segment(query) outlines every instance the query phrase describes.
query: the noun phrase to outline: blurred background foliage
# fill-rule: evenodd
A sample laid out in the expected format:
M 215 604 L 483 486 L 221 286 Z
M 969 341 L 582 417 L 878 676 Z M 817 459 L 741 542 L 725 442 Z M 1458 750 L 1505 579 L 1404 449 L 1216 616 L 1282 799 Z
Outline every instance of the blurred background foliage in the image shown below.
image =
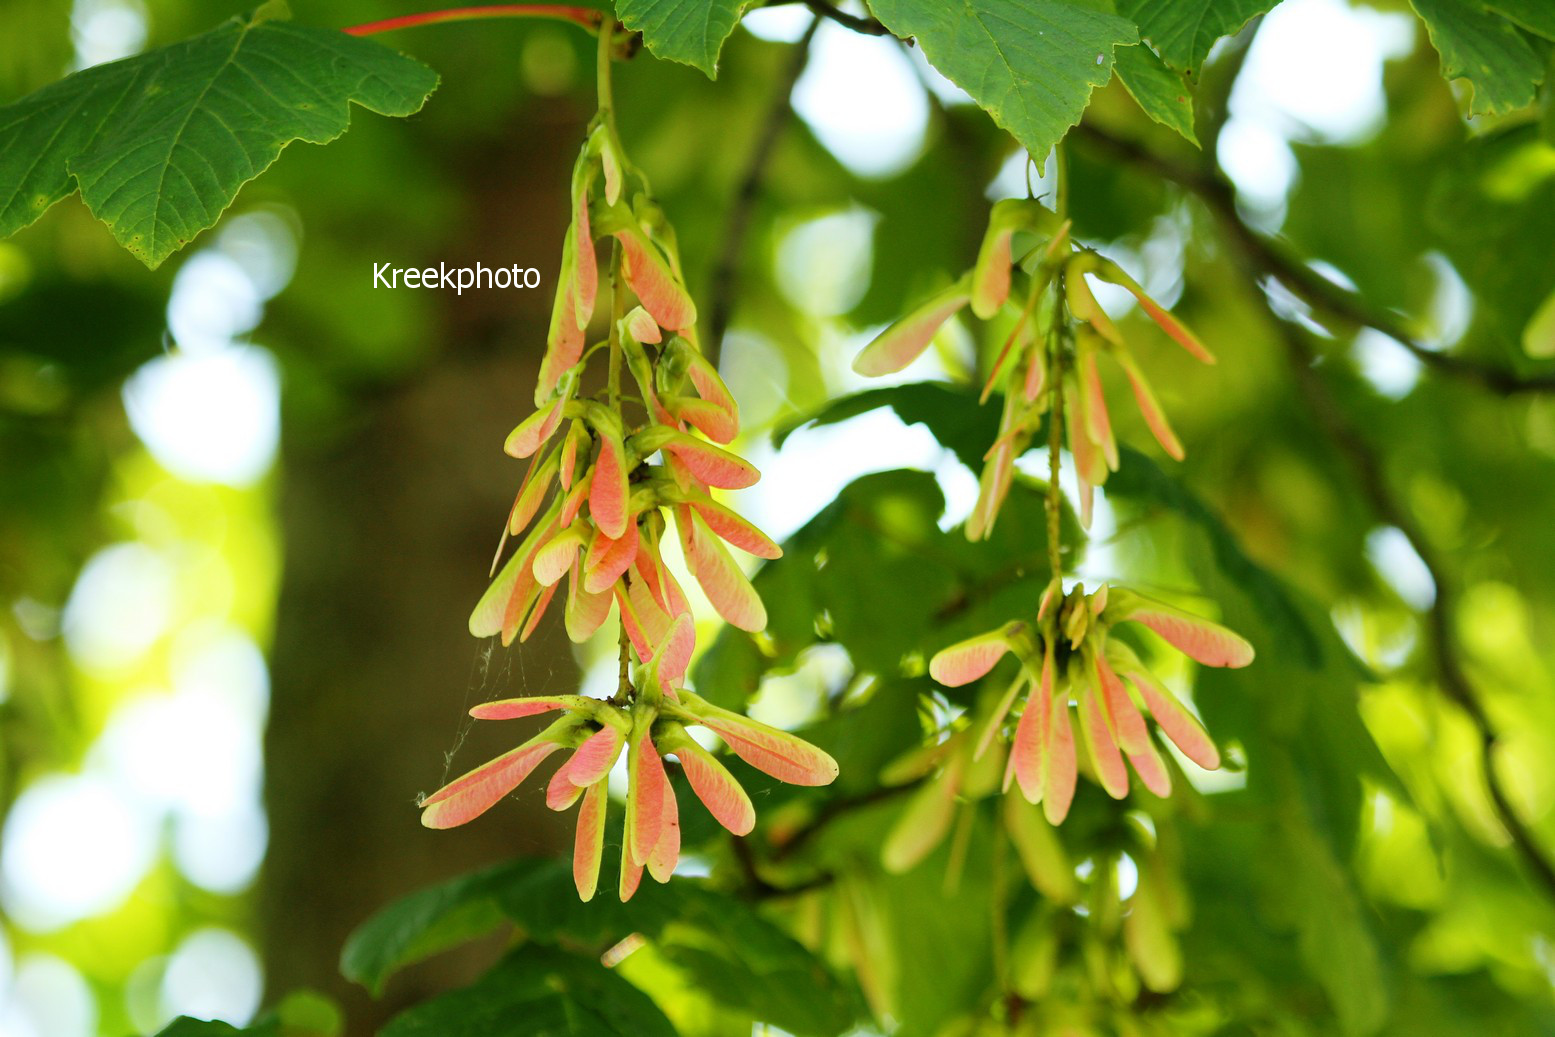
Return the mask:
M 1064 548 L 1086 582 L 1113 578 L 1221 618 L 1258 647 L 1249 670 L 1197 672 L 1142 638 L 1136 643 L 1199 711 L 1232 765 L 1211 775 L 1176 756 L 1178 795 L 1113 802 L 1087 781 L 1058 832 L 974 772 L 938 800 L 920 746 L 948 756 L 1006 675 L 950 692 L 927 679 L 924 661 L 943 645 L 1031 610 L 1048 575 L 1038 485 L 1019 485 L 990 542 L 970 546 L 959 532 L 997 416 L 974 395 L 1007 327 L 952 324 L 899 386 L 865 386 L 847 366 L 874 330 L 970 264 L 992 199 L 1053 187 L 993 123 L 909 49 L 785 6 L 753 12 L 725 49 L 717 81 L 642 53 L 616 75 L 621 132 L 674 224 L 700 306 L 729 318 L 720 354 L 764 480 L 737 503 L 789 549 L 756 576 L 772 625 L 754 637 L 705 622 L 694 679 L 701 694 L 812 738 L 843 764 L 835 787 L 795 791 L 735 764 L 762 817 L 751 840 L 734 843 L 688 809 L 686 877 L 620 905 L 577 905 L 557 856 L 572 838 L 532 788 L 467 829 L 431 834 L 417 825 L 415 796 L 514 740 L 461 719 L 474 701 L 611 683 L 611 645 L 570 646 L 553 623 L 517 651 L 470 644 L 464 625 L 517 474 L 498 444 L 527 409 L 550 306 L 548 291 L 450 294 L 372 288 L 373 263 L 534 266 L 551 276 L 567 218 L 567 171 L 593 106 L 593 42 L 563 25 L 454 25 L 386 38 L 439 70 L 444 83 L 419 116 L 389 121 L 359 111 L 339 143 L 289 148 L 213 230 L 155 273 L 144 270 L 72 199 L 0 246 L 0 974 L 0 1034 L 35 1037 L 152 1032 L 180 1013 L 243 1024 L 292 989 L 317 987 L 343 1008 L 349 1032 L 414 1034 L 505 1033 L 496 1019 L 550 1020 L 560 989 L 599 1014 L 594 1032 L 974 1034 L 1555 1034 L 1555 385 L 1535 318 L 1555 295 L 1555 121 L 1539 108 L 1467 120 L 1464 84 L 1445 84 L 1425 30 L 1403 3 L 1288 0 L 1215 49 L 1196 77 L 1201 152 L 1145 118 L 1117 82 L 1099 92 L 1067 146 L 1075 236 L 1124 264 L 1217 350 L 1217 367 L 1191 365 L 1122 298 L 1103 297 L 1132 338 L 1189 452 L 1181 466 L 1161 457 L 1129 406 L 1114 408 L 1131 451 L 1106 491 L 1088 547 L 1067 521 Z M 2 0 L 0 102 L 82 67 L 198 33 L 246 5 L 148 0 Z M 404 12 L 377 0 L 294 4 L 299 22 L 340 26 Z M 944 830 L 922 860 L 898 874 L 880 854 L 902 825 Z

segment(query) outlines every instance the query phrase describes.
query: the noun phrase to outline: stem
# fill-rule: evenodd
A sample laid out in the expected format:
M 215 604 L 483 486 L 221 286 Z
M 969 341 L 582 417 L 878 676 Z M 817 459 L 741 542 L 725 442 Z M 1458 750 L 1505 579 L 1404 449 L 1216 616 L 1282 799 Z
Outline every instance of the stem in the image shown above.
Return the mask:
M 1062 388 L 1063 368 L 1057 321 L 1061 315 L 1061 311 L 1055 315 L 1055 323 L 1049 337 L 1049 434 L 1048 438 L 1049 474 L 1046 496 L 1046 509 L 1050 579 L 1060 579 L 1064 573 L 1060 547 L 1062 494 L 1059 481 L 1064 402 Z M 1059 274 L 1056 291 L 1062 297 L 1062 273 Z
M 614 127 L 613 104 L 613 93 L 610 68 L 612 57 L 611 49 L 614 26 L 612 21 L 609 31 L 598 32 L 597 88 L 599 113 L 609 122 L 613 133 Z
M 1273 324 L 1284 340 L 1296 386 L 1329 439 L 1350 464 L 1357 484 L 1379 518 L 1401 531 L 1426 567 L 1437 592 L 1425 616 L 1428 651 L 1442 692 L 1468 717 L 1478 735 L 1481 767 L 1494 812 L 1527 869 L 1531 880 L 1543 888 L 1545 895 L 1555 897 L 1555 864 L 1533 829 L 1522 819 L 1494 765 L 1502 737 L 1466 672 L 1456 629 L 1456 586 L 1440 555 L 1404 505 L 1389 491 L 1382 460 L 1324 382 L 1316 366 L 1318 357 L 1305 332 L 1295 325 L 1275 317 Z
M 1182 187 L 1202 200 L 1256 272 L 1267 274 L 1340 326 L 1369 327 L 1397 343 L 1427 367 L 1445 375 L 1478 385 L 1501 396 L 1555 392 L 1555 371 L 1544 369 L 1525 374 L 1514 368 L 1432 348 L 1412 333 L 1409 319 L 1373 305 L 1362 296 L 1331 281 L 1307 266 L 1303 259 L 1278 242 L 1264 237 L 1244 222 L 1236 207 L 1235 192 L 1229 181 L 1210 164 L 1185 164 L 1157 153 L 1136 141 L 1116 136 L 1089 123 L 1082 123 L 1076 131 L 1088 143 L 1141 169 Z
M 610 305 L 608 389 L 609 406 L 619 414 L 621 373 L 623 354 L 619 336 L 619 321 L 622 315 L 621 282 L 621 250 L 619 242 L 612 237 L 610 268 Z M 598 35 L 597 68 L 596 73 L 599 115 L 603 120 L 612 144 L 617 144 L 613 105 L 613 91 L 611 79 L 612 45 L 616 24 L 613 19 L 607 24 L 603 24 Z
M 622 302 L 619 284 L 621 277 L 620 267 L 621 253 L 619 242 L 612 239 L 610 270 L 610 325 L 608 335 L 609 360 L 608 373 L 608 401 L 610 408 L 620 414 L 620 392 L 623 351 L 620 341 L 619 322 L 622 316 Z
M 614 57 L 613 50 L 616 32 L 623 27 L 620 22 L 611 19 L 602 24 L 598 36 L 596 79 L 598 118 L 602 123 L 608 137 L 609 144 L 623 164 L 623 176 L 625 173 L 624 148 L 621 142 L 616 123 L 611 68 Z
M 842 10 L 828 0 L 803 0 L 806 6 L 818 15 L 833 21 L 842 26 L 858 33 L 874 36 L 885 36 L 892 35 L 891 31 L 876 19 L 852 15 Z
M 621 284 L 621 250 L 619 242 L 612 237 L 609 270 L 609 304 L 610 320 L 608 334 L 608 405 L 617 416 L 621 417 L 621 370 L 623 362 L 623 350 L 620 340 L 620 323 L 623 307 Z M 619 705 L 629 701 L 633 692 L 630 674 L 632 647 L 624 616 L 625 602 L 623 598 L 618 635 L 618 686 L 615 697 Z M 611 32 L 604 29 L 600 32 L 600 96 L 602 113 L 609 96 L 609 40 Z
M 348 35 L 363 36 L 405 28 L 448 22 L 508 18 L 529 18 L 565 21 L 575 24 L 591 33 L 599 32 L 604 19 L 603 12 L 588 7 L 544 4 L 504 4 L 485 6 L 459 7 L 399 16 L 349 27 L 341 30 Z
M 1050 579 L 1061 579 L 1063 572 L 1060 540 L 1062 496 L 1059 481 L 1063 427 L 1064 396 L 1063 391 L 1063 359 L 1061 330 L 1067 317 L 1065 302 L 1065 271 L 1061 267 L 1053 279 L 1054 303 L 1053 318 L 1047 344 L 1049 355 L 1049 432 L 1048 439 L 1049 467 L 1046 506 Z M 1061 221 L 1067 220 L 1069 179 L 1063 144 L 1059 143 L 1054 146 L 1055 211 Z
M 991 882 L 992 889 L 991 910 L 992 956 L 997 989 L 1002 993 L 1009 990 L 1008 941 L 1007 919 L 1008 909 L 1005 873 L 1007 854 L 1007 839 L 997 832 L 994 841 Z
M 625 625 L 621 622 L 619 634 L 618 659 L 618 687 L 612 703 L 619 706 L 624 705 L 630 700 L 632 689 L 630 674 L 630 667 L 632 646 Z

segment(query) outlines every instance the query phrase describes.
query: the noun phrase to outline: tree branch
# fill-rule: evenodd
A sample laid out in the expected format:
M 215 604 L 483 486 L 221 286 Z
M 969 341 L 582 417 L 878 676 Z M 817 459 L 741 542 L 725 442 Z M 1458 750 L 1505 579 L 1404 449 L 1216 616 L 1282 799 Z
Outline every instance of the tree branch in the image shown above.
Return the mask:
M 1498 735 L 1464 668 L 1454 622 L 1457 590 L 1442 559 L 1409 512 L 1389 492 L 1379 456 L 1329 390 L 1314 366 L 1319 356 L 1305 330 L 1270 310 L 1272 322 L 1283 341 L 1297 388 L 1318 424 L 1348 461 L 1374 513 L 1403 533 L 1429 572 L 1436 592 L 1426 615 L 1426 632 L 1433 667 L 1443 692 L 1469 719 L 1479 735 L 1482 770 L 1496 815 L 1530 873 L 1549 895 L 1555 898 L 1555 867 L 1525 822 L 1518 815 L 1494 767 Z M 1182 186 L 1203 199 L 1248 263 L 1242 269 L 1251 291 L 1268 301 L 1260 282 L 1263 275 L 1271 276 L 1317 309 L 1351 324 L 1370 327 L 1395 340 L 1430 366 L 1507 395 L 1555 389 L 1555 374 L 1528 377 L 1460 357 L 1438 353 L 1416 341 L 1392 314 L 1376 311 L 1359 295 L 1332 283 L 1247 225 L 1236 210 L 1234 188 L 1214 167 L 1185 165 L 1083 122 L 1078 129 L 1083 138 L 1135 165 Z
M 821 872 L 811 878 L 792 886 L 779 886 L 771 883 L 761 876 L 758 863 L 747 839 L 731 835 L 730 841 L 735 859 L 745 879 L 748 898 L 754 900 L 778 899 L 796 896 L 827 887 L 836 881 L 836 875 L 830 872 Z
M 708 360 L 716 368 L 720 362 L 723 340 L 731 316 L 741 253 L 752 213 L 759 196 L 767 165 L 778 140 L 793 114 L 791 102 L 792 91 L 808 62 L 810 47 L 822 18 L 817 15 L 797 42 L 779 80 L 731 206 L 723 240 L 712 277 L 709 331 L 705 347 Z
M 1442 690 L 1467 716 L 1479 734 L 1481 765 L 1496 814 L 1532 874 L 1551 896 L 1555 896 L 1555 868 L 1525 823 L 1519 818 L 1494 767 L 1498 736 L 1464 669 L 1454 621 L 1457 591 L 1438 553 L 1410 514 L 1388 491 L 1379 457 L 1335 399 L 1313 365 L 1320 358 L 1307 339 L 1307 332 L 1287 321 L 1276 319 L 1298 389 L 1315 418 L 1350 464 L 1361 489 L 1379 518 L 1401 531 L 1428 570 L 1435 586 L 1435 598 L 1426 613 L 1427 637 L 1432 660 Z
M 820 808 L 810 822 L 797 830 L 782 843 L 774 847 L 772 859 L 778 862 L 787 859 L 824 831 L 828 826 L 852 812 L 913 791 L 927 779 L 919 778 L 903 784 L 890 786 L 880 786 L 856 795 L 829 800 Z
M 1507 396 L 1531 392 L 1555 392 L 1555 372 L 1525 376 L 1507 368 L 1432 349 L 1411 333 L 1404 318 L 1372 306 L 1362 296 L 1326 279 L 1281 245 L 1250 228 L 1237 211 L 1233 185 L 1215 169 L 1183 164 L 1086 122 L 1075 129 L 1082 139 L 1142 169 L 1181 186 L 1201 198 L 1257 270 L 1276 279 L 1292 293 L 1329 318 L 1351 326 L 1371 328 L 1393 340 L 1427 366 L 1447 375 L 1473 382 L 1493 392 Z
M 850 14 L 842 10 L 828 0 L 802 0 L 819 17 L 826 18 L 853 31 L 872 36 L 887 36 L 893 33 L 874 17 L 861 17 Z

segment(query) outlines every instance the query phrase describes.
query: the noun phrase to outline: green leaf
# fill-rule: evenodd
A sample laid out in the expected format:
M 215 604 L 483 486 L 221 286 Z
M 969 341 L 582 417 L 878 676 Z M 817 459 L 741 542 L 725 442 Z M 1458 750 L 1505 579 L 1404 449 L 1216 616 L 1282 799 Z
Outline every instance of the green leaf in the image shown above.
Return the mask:
M 529 938 L 605 947 L 636 931 L 654 942 L 667 961 L 683 970 L 699 989 L 718 1002 L 794 1034 L 830 1037 L 849 1028 L 856 1015 L 854 1003 L 816 956 L 744 902 L 694 882 L 677 879 L 666 885 L 644 884 L 630 902 L 622 904 L 606 893 L 587 905 L 577 901 L 568 864 L 557 861 L 520 861 L 493 884 L 504 911 Z M 616 880 L 609 874 L 601 878 L 601 889 L 613 890 Z
M 251 1037 L 280 1037 L 281 1027 L 279 1020 L 269 1017 L 254 1025 L 240 1029 L 222 1021 L 202 1020 L 182 1015 L 157 1033 L 154 1037 L 237 1037 L 242 1034 Z
M 719 53 L 738 21 L 747 0 L 617 0 L 618 15 L 627 28 L 642 33 L 644 42 L 656 57 L 695 66 L 711 78 L 716 78 Z
M 1491 12 L 1501 15 L 1528 31 L 1549 40 L 1555 40 L 1555 5 L 1550 4 L 1545 0 L 1487 0 L 1485 5 Z
M 1207 505 L 1142 452 L 1120 444 L 1120 468 L 1107 482 L 1106 493 L 1113 498 L 1148 507 L 1160 507 L 1172 511 L 1197 527 L 1206 538 L 1214 563 L 1223 577 L 1249 597 L 1263 620 L 1310 670 L 1322 666 L 1323 656 L 1318 637 L 1283 583 L 1248 557 L 1233 534 Z
M 1116 52 L 1116 71 L 1119 79 L 1144 112 L 1153 120 L 1174 130 L 1197 146 L 1198 142 L 1194 130 L 1194 115 L 1192 91 L 1182 76 L 1170 69 L 1148 46 L 1142 45 L 1118 48 Z
M 871 0 L 872 11 L 898 37 L 915 37 L 933 66 L 963 89 L 1027 150 L 1041 159 L 1079 120 L 1095 87 L 1105 85 L 1111 76 L 1114 46 L 1137 43 L 1135 27 L 1124 18 L 1058 0 Z
M 1221 37 L 1236 33 L 1252 18 L 1273 8 L 1279 0 L 1128 0 L 1118 0 L 1118 13 L 1135 21 L 1141 37 L 1149 41 L 1168 66 L 1190 73 L 1200 69 L 1212 47 Z
M 981 470 L 983 456 L 998 433 L 999 415 L 997 406 L 978 407 L 975 398 L 963 390 L 941 382 L 918 382 L 867 390 L 832 400 L 816 412 L 799 416 L 775 429 L 772 437 L 773 445 L 779 449 L 789 436 L 803 427 L 834 424 L 882 407 L 889 407 L 905 424 L 924 424 L 942 445 L 954 452 L 959 460 L 975 474 Z
M 170 46 L 77 73 L 0 109 L 0 237 L 26 226 L 78 187 L 86 204 L 125 248 L 153 268 L 217 221 L 242 186 L 269 166 L 291 140 L 326 143 L 348 129 L 350 101 L 384 115 L 403 116 L 417 112 L 438 82 L 431 69 L 378 44 L 331 30 L 296 26 L 265 18 L 263 10 L 230 20 L 214 30 Z
M 1555 293 L 1551 293 L 1539 307 L 1524 329 L 1522 340 L 1524 352 L 1531 357 L 1546 359 L 1555 357 Z
M 577 900 L 569 862 L 547 859 L 520 859 L 413 893 L 379 911 L 350 936 L 342 957 L 342 973 L 378 993 L 391 973 L 427 955 L 480 935 L 505 919 L 515 924 L 531 942 L 603 949 L 636 932 L 653 941 L 667 961 L 688 973 L 698 988 L 723 1005 L 798 1035 L 830 1037 L 848 1028 L 857 1014 L 851 998 L 816 957 L 744 902 L 690 881 L 678 879 L 665 886 L 645 883 L 625 905 L 614 899 L 615 878 L 607 866 L 599 887 L 605 892 L 587 905 Z
M 722 1005 L 742 1011 L 785 1032 L 810 1037 L 833 1037 L 850 1029 L 863 1011 L 815 956 L 744 903 L 703 888 L 693 887 L 690 897 L 680 888 L 675 908 L 679 913 L 673 924 L 661 930 L 655 941 L 666 959 L 683 970 L 703 993 Z
M 491 894 L 492 871 L 465 876 L 415 892 L 382 908 L 351 934 L 341 952 L 340 973 L 378 996 L 390 975 L 409 964 L 484 934 L 502 923 L 504 917 Z
M 594 959 L 531 944 L 516 950 L 472 986 L 423 1002 L 395 1017 L 380 1033 L 385 1037 L 647 1037 L 676 1037 L 674 1028 L 648 996 Z
M 1466 0 L 1410 0 L 1426 24 L 1431 42 L 1440 56 L 1442 74 L 1448 79 L 1466 78 L 1472 86 L 1470 115 L 1497 114 L 1518 110 L 1533 102 L 1538 84 L 1543 81 L 1545 66 L 1527 37 L 1510 22 Z
M 905 675 L 922 674 L 924 660 L 938 649 L 1033 609 L 1048 579 L 1045 507 L 1042 487 L 1021 475 L 1015 481 L 990 539 L 969 543 L 961 529 L 940 529 L 945 500 L 932 474 L 914 470 L 894 470 L 863 475 L 784 543 L 784 557 L 763 566 L 752 582 L 770 608 L 768 625 L 761 638 L 727 627 L 691 669 L 696 689 L 729 708 L 740 708 L 756 693 L 765 674 L 791 672 L 806 649 L 828 643 L 844 648 L 854 667 L 891 683 Z M 923 383 L 877 390 L 844 399 L 840 410 L 862 414 L 868 404 L 908 413 L 929 397 L 940 400 L 938 411 L 924 410 L 924 422 L 939 435 L 948 427 L 960 436 L 980 412 L 975 397 L 943 385 Z M 1082 554 L 1077 518 L 1065 507 L 1060 532 L 1076 560 Z M 846 763 L 840 785 L 879 771 L 880 760 L 868 767 Z M 842 419 L 840 414 L 828 407 L 814 418 L 819 424 Z M 966 699 L 970 691 L 950 690 L 951 698 Z M 824 723 L 806 733 L 819 736 Z
M 834 902 L 838 928 L 854 931 L 844 944 L 857 971 L 875 988 L 878 1006 L 899 1022 L 889 1031 L 895 1037 L 940 1037 L 1001 1032 L 999 1027 L 956 1026 L 967 1017 L 969 1006 L 983 1004 L 995 972 L 989 928 L 997 885 L 993 863 L 994 844 L 1006 840 L 989 810 L 965 810 L 966 848 L 959 881 L 947 881 L 954 840 L 946 839 L 922 864 L 903 874 L 883 874 L 859 868 L 861 857 L 875 861 L 906 800 L 890 799 L 849 813 L 847 823 L 830 826 L 806 851 L 812 862 L 839 875 Z M 1025 883 L 1022 876 L 1003 888 L 1019 891 Z M 1034 1026 L 1015 1033 L 1044 1033 Z M 1013 859 L 1004 866 L 1019 870 Z M 1047 1020 L 1033 1012 L 1026 1018 Z
M 1310 667 L 1322 661 L 1316 636 L 1282 583 L 1246 555 L 1230 531 L 1206 505 L 1143 453 L 1121 444 L 1121 469 L 1107 480 L 1107 495 L 1143 506 L 1166 508 L 1191 522 L 1205 534 L 1220 571 L 1246 593 L 1269 623 Z M 816 413 L 801 417 L 773 433 L 776 446 L 801 427 L 839 422 L 887 406 L 905 422 L 923 424 L 975 474 L 981 469 L 983 454 L 997 432 L 997 407 L 979 405 L 972 390 L 938 382 L 904 384 L 866 391 L 835 400 Z M 758 590 L 764 590 L 762 580 L 798 562 L 789 561 L 816 549 L 802 531 L 789 542 L 799 548 L 785 553 L 785 558 L 764 567 L 756 579 Z M 1039 515 L 1024 521 L 1002 522 L 994 527 L 996 539 L 1002 534 L 1032 539 L 1041 527 Z M 868 480 L 885 478 L 890 472 L 858 480 L 811 524 L 842 508 L 846 500 L 859 495 Z M 1019 556 L 1021 549 L 1014 542 L 996 546 L 1006 559 Z M 1034 542 L 1023 549 L 1038 556 L 1046 548 Z M 1019 496 L 1012 498 L 1011 507 L 1020 507 Z M 862 576 L 866 588 L 872 582 Z M 873 554 L 864 554 L 874 564 Z
M 309 990 L 299 990 L 288 994 L 280 1003 L 245 1027 L 239 1028 L 222 1021 L 201 1019 L 185 1016 L 175 1019 L 154 1037 L 338 1037 L 344 1027 L 340 1009 L 325 996 Z
M 1387 1007 L 1386 991 L 1377 950 L 1350 878 L 1329 847 L 1305 824 L 1288 817 L 1281 823 L 1276 841 L 1286 849 L 1269 880 L 1282 885 L 1294 906 L 1291 915 L 1296 927 L 1301 955 L 1330 998 L 1344 1034 L 1363 1035 L 1375 1033 L 1385 1020 Z

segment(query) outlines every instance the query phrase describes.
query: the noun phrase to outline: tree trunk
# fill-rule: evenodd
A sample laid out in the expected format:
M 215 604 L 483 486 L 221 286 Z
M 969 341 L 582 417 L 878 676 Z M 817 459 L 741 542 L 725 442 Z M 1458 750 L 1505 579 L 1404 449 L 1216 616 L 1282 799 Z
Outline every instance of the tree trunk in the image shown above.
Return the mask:
M 467 227 L 432 262 L 514 261 L 540 267 L 547 283 L 539 291 L 447 293 L 439 359 L 410 383 L 366 401 L 351 434 L 322 446 L 287 446 L 284 453 L 281 519 L 286 559 L 273 654 L 273 703 L 267 738 L 267 796 L 271 833 L 260 904 L 269 1001 L 303 985 L 326 992 L 347 1008 L 348 1034 L 371 1034 L 404 1005 L 473 979 L 498 953 L 494 943 L 445 954 L 398 977 L 380 1003 L 338 976 L 338 956 L 348 933 L 384 904 L 418 888 L 512 856 L 558 852 L 570 844 L 570 818 L 549 813 L 534 788 L 464 828 L 435 833 L 419 826 L 417 796 L 517 743 L 537 726 L 529 721 L 474 725 L 465 712 L 479 700 L 576 686 L 576 668 L 556 608 L 529 644 L 509 650 L 470 638 L 465 621 L 487 582 L 486 568 L 524 468 L 500 452 L 502 438 L 528 411 L 549 317 L 551 281 L 567 216 L 568 165 L 583 126 L 571 122 L 514 127 L 500 153 L 450 153 L 448 176 L 474 198 Z

